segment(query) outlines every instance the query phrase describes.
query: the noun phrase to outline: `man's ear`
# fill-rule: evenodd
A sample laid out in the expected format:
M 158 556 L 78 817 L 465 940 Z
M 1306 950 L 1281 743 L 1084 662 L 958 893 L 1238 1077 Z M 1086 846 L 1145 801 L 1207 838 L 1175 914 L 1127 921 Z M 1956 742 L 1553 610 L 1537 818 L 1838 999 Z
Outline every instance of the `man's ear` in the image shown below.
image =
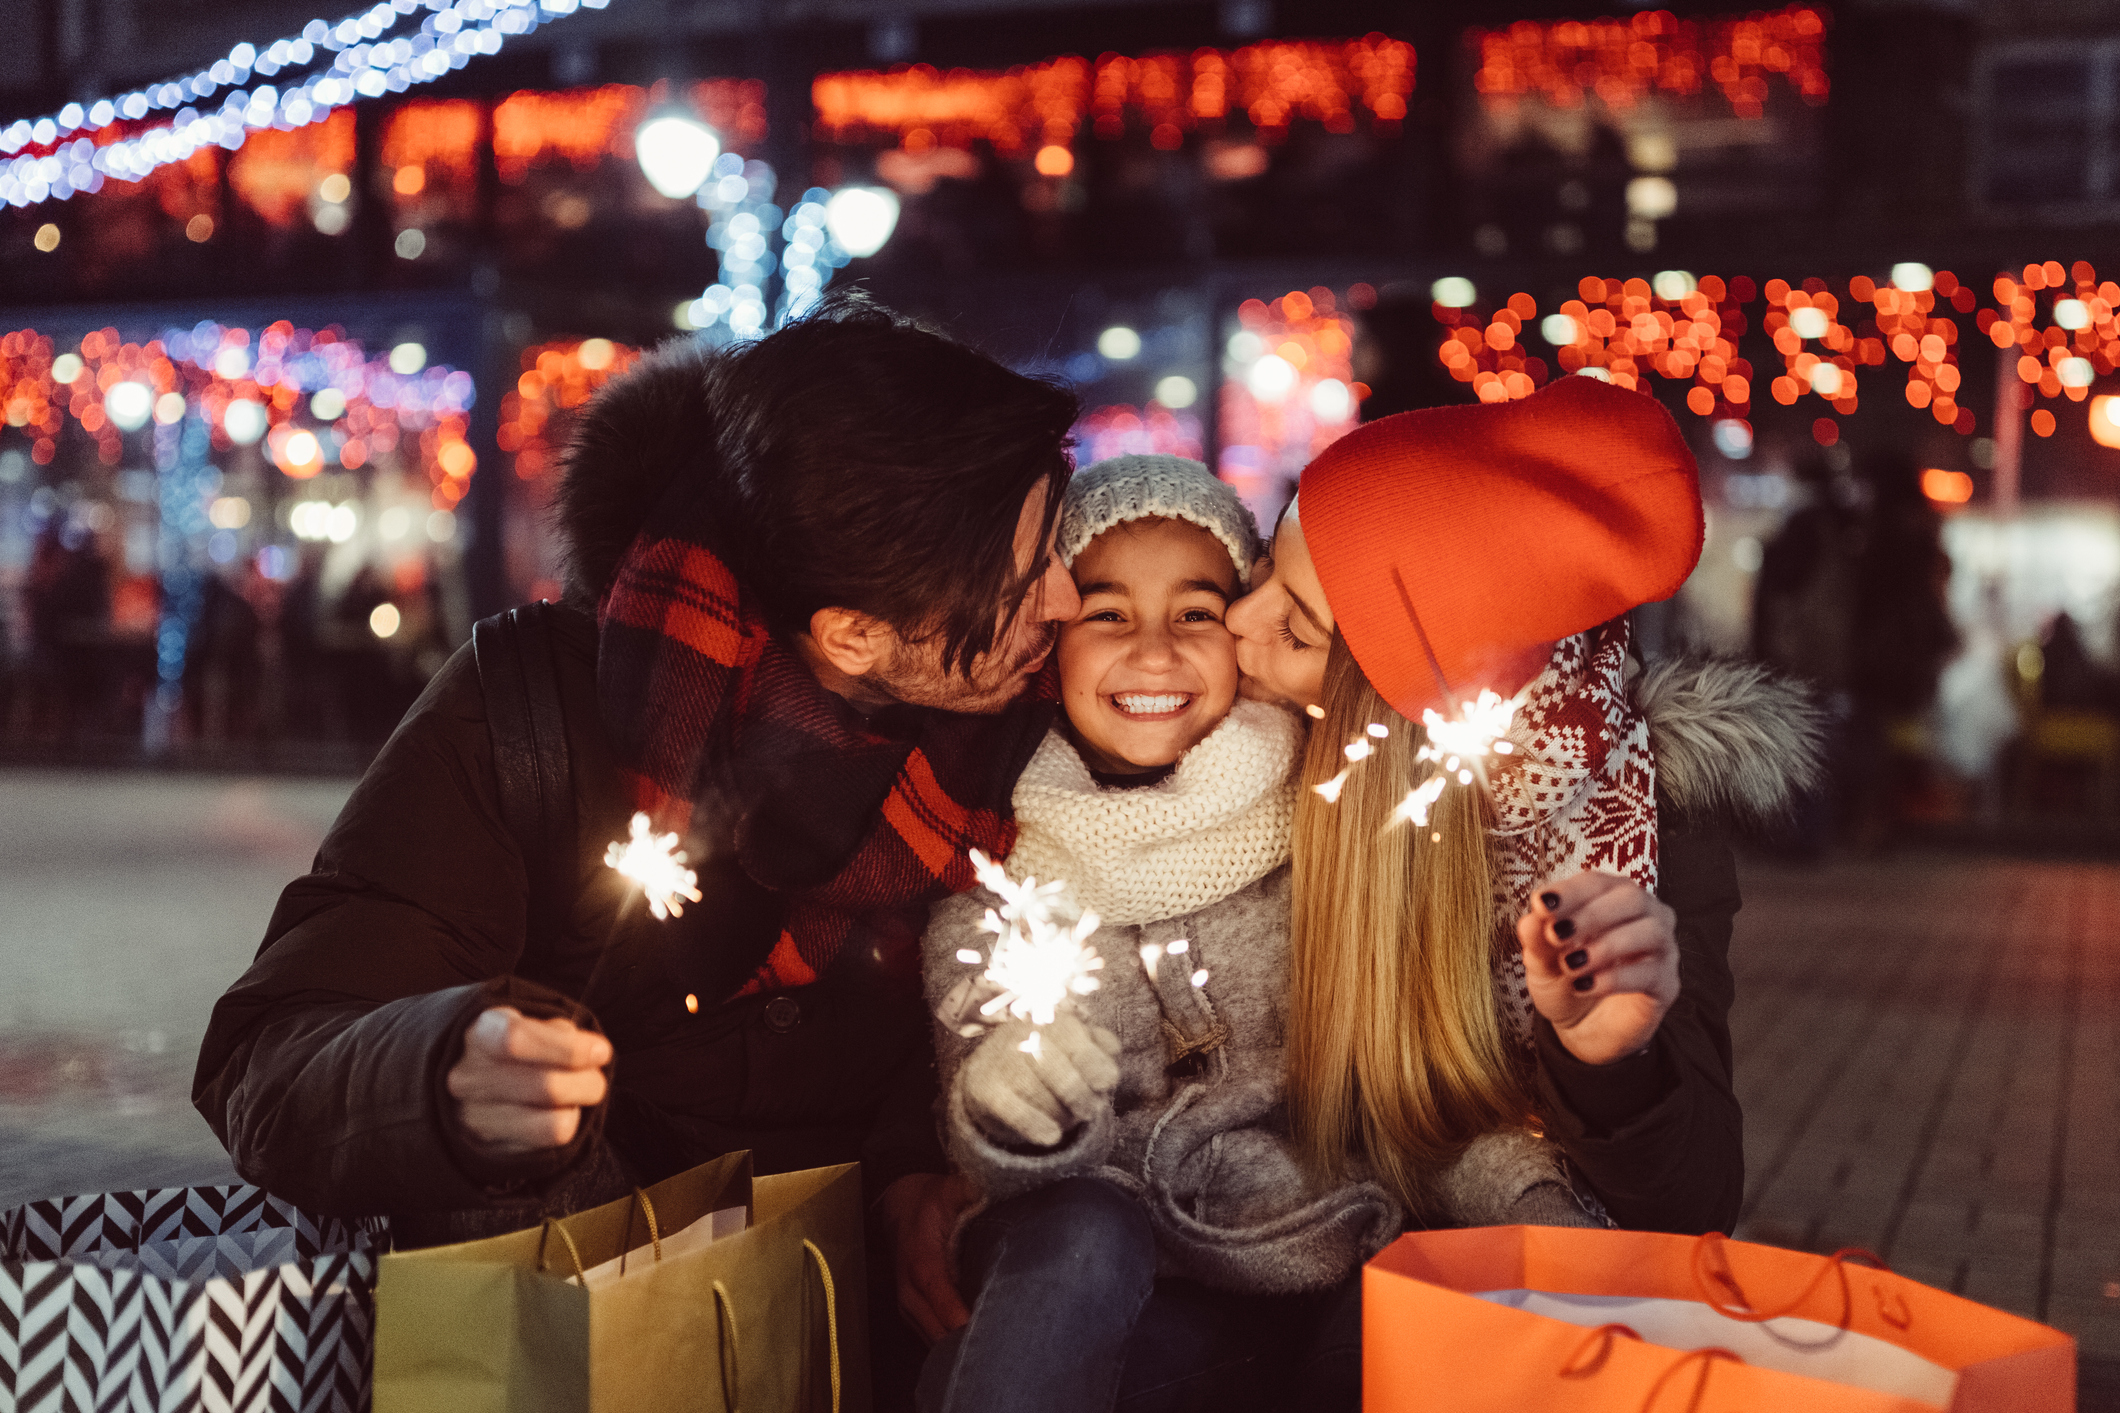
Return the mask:
M 832 668 L 850 678 L 862 678 L 884 659 L 893 637 L 888 625 L 868 615 L 852 610 L 834 607 L 817 610 L 810 620 L 809 635 L 817 651 Z

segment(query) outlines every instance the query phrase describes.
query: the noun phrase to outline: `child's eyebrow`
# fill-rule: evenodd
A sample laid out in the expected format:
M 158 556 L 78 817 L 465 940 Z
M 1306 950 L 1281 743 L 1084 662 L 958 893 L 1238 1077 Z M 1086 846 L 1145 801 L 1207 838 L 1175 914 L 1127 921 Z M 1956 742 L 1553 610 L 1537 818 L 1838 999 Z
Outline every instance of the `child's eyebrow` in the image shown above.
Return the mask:
M 1086 597 L 1100 593 L 1123 594 L 1128 592 L 1126 586 L 1118 581 L 1100 580 L 1077 585 L 1078 597 Z
M 1194 578 L 1182 581 L 1176 586 L 1179 593 L 1194 592 L 1205 592 L 1214 594 L 1227 604 L 1231 597 L 1228 587 L 1211 579 L 1203 578 Z

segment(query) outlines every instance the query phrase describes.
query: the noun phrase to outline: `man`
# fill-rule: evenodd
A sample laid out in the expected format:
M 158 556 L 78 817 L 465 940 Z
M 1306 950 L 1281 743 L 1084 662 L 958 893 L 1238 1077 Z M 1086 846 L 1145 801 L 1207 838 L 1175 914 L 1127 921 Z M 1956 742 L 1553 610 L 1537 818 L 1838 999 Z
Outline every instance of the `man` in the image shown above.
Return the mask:
M 570 605 L 546 615 L 573 792 L 557 858 L 540 858 L 507 825 L 500 771 L 517 769 L 494 687 L 468 648 L 439 673 L 355 790 L 307 876 L 288 886 L 251 970 L 218 1002 L 201 1054 L 193 1098 L 248 1179 L 318 1211 L 393 1214 L 402 1241 L 451 1239 L 528 1224 L 745 1148 L 766 1173 L 858 1159 L 897 1263 L 900 1303 L 931 1338 L 964 1317 L 943 1254 L 951 1191 L 931 1120 L 933 1062 L 919 990 L 918 942 L 931 902 L 972 884 L 966 848 L 1008 852 L 1012 784 L 1052 719 L 1048 650 L 1080 603 L 1052 548 L 1074 398 L 856 299 L 839 299 L 818 316 L 731 352 L 679 348 L 653 356 L 591 406 L 570 456 L 557 516 L 571 555 Z M 637 809 L 684 837 L 705 899 L 658 922 L 601 859 Z

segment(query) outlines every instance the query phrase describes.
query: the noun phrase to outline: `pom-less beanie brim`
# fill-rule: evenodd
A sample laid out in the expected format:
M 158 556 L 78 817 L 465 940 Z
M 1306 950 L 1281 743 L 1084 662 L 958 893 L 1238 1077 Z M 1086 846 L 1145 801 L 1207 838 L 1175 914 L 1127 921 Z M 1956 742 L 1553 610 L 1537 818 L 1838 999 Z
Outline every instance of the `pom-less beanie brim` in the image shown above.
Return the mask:
M 1488 688 L 1511 695 L 1541 670 L 1553 642 L 1675 593 L 1699 559 L 1705 535 L 1696 463 L 1670 414 L 1649 396 L 1583 377 L 1567 377 L 1519 402 L 1444 407 L 1400 414 L 1364 425 L 1332 444 L 1304 471 L 1300 488 L 1302 529 L 1336 626 L 1366 678 L 1399 713 L 1417 721 L 1422 710 Z
M 1132 454 L 1105 459 L 1079 471 L 1068 484 L 1055 548 L 1063 564 L 1071 568 L 1075 559 L 1092 540 L 1112 527 L 1139 519 L 1162 518 L 1187 521 L 1211 533 L 1230 554 L 1240 585 L 1248 587 L 1260 540 L 1252 516 L 1231 487 L 1200 462 L 1172 455 Z

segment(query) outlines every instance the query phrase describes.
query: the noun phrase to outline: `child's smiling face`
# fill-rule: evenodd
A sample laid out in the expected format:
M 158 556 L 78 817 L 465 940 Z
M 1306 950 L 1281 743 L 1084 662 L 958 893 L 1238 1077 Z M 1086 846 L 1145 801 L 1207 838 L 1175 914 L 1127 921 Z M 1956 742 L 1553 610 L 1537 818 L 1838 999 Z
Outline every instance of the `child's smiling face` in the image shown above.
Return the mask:
M 1239 682 L 1234 639 L 1223 623 L 1228 603 L 1241 590 L 1229 552 L 1214 535 L 1186 521 L 1149 517 L 1115 526 L 1086 545 L 1071 566 L 1083 604 L 1081 614 L 1062 629 L 1058 649 L 1063 704 L 1084 761 L 1095 771 L 1122 774 L 1143 772 L 1171 764 L 1220 724 L 1233 705 Z

